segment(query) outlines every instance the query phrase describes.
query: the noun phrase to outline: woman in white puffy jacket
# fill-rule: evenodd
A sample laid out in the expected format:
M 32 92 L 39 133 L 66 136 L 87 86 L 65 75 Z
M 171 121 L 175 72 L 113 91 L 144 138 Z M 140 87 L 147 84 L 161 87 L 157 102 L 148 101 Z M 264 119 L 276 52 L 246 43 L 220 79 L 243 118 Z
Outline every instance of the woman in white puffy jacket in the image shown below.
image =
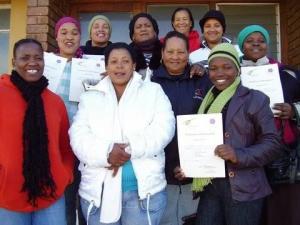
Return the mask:
M 109 46 L 105 54 L 105 61 L 107 76 L 91 90 L 84 93 L 81 97 L 78 111 L 69 132 L 73 151 L 80 161 L 81 180 L 79 192 L 83 213 L 89 225 L 101 225 L 105 224 L 116 225 L 158 225 L 166 206 L 166 183 L 164 171 L 164 148 L 170 141 L 174 134 L 175 118 L 169 100 L 159 85 L 151 82 L 144 82 L 139 74 L 135 72 L 135 57 L 134 52 L 126 43 L 114 43 Z

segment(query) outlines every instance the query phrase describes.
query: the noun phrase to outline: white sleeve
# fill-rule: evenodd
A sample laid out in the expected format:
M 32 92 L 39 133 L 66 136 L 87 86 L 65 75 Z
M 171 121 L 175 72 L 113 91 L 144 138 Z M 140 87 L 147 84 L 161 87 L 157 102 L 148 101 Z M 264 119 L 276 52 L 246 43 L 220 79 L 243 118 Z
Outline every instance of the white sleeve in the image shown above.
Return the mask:
M 125 135 L 129 142 L 131 150 L 131 158 L 138 158 L 147 157 L 145 158 L 151 157 L 162 154 L 166 146 L 172 139 L 174 135 L 175 129 L 175 119 L 170 102 L 168 98 L 160 86 L 156 86 L 156 91 L 153 96 L 155 99 L 155 105 L 151 113 L 153 114 L 153 118 L 151 122 L 142 132 L 130 133 L 125 132 Z
M 77 112 L 74 118 L 71 128 L 69 129 L 70 141 L 72 149 L 74 153 L 79 160 L 81 162 L 90 166 L 97 167 L 105 167 L 110 165 L 107 161 L 108 154 L 113 146 L 112 145 L 111 141 L 107 140 L 102 140 L 98 137 L 92 132 L 89 124 L 88 115 L 89 110 L 91 110 L 89 107 L 89 98 L 96 97 L 88 94 L 84 93 L 81 97 Z

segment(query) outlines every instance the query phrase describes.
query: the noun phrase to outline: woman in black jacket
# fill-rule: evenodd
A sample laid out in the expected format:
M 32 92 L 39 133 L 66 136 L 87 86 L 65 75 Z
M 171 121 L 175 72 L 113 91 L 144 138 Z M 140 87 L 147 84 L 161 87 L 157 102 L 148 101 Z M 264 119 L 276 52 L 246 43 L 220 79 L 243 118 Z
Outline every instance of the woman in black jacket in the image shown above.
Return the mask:
M 207 75 L 201 77 L 197 76 L 190 78 L 190 67 L 188 63 L 189 51 L 189 45 L 186 36 L 176 31 L 171 31 L 166 36 L 162 48 L 162 64 L 157 69 L 153 71 L 152 81 L 159 83 L 170 100 L 175 116 L 180 115 L 195 114 L 197 111 L 206 93 L 211 85 Z M 175 135 L 169 145 L 165 148 L 166 160 L 165 172 L 168 185 L 167 187 L 168 197 L 167 209 L 160 225 L 177 225 L 182 224 L 181 219 L 182 217 L 196 212 L 197 201 L 192 199 L 191 185 L 190 187 L 191 180 L 189 179 L 179 182 L 174 176 L 174 171 L 175 167 L 179 166 L 179 155 L 178 150 L 177 135 Z

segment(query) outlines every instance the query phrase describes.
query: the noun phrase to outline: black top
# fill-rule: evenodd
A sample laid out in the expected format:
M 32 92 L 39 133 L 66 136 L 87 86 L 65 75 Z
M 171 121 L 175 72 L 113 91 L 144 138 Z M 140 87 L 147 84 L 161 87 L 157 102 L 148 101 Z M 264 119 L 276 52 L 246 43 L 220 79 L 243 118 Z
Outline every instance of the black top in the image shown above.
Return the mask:
M 112 42 L 109 41 L 107 46 L 103 47 L 98 47 L 92 46 L 92 42 L 93 41 L 89 40 L 87 41 L 85 46 L 80 46 L 80 47 L 82 50 L 84 54 L 91 55 L 104 55 L 104 52 L 108 45 L 109 46 Z

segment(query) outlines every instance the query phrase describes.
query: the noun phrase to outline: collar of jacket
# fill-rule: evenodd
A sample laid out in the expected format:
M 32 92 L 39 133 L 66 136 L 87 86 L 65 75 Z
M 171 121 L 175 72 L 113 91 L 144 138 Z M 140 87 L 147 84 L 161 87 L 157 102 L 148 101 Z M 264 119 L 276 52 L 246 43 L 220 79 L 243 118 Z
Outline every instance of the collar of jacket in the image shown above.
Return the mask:
M 113 87 L 113 85 L 109 76 L 107 76 L 97 84 L 91 89 L 88 91 L 97 91 L 101 92 L 108 93 L 111 91 L 111 87 Z M 143 84 L 142 75 L 135 71 L 134 72 L 132 77 L 127 84 L 126 89 L 131 89 L 135 87 L 139 87 Z
M 222 43 L 231 43 L 231 40 L 228 38 L 224 36 L 222 36 L 221 44 Z M 201 47 L 208 48 L 209 48 L 207 43 L 205 39 L 204 39 L 201 44 L 203 46 Z

